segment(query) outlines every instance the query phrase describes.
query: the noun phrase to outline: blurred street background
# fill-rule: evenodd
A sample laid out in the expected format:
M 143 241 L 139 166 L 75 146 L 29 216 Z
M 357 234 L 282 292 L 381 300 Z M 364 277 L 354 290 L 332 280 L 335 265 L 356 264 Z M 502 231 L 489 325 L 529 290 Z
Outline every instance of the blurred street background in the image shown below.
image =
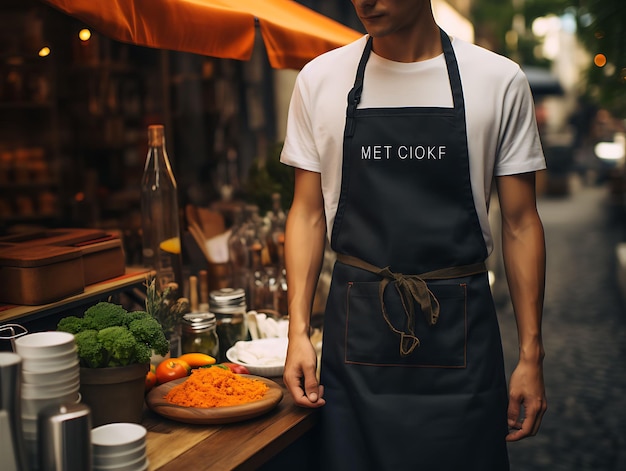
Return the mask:
M 626 414 L 626 312 L 617 279 L 616 244 L 624 237 L 624 217 L 612 204 L 608 185 L 584 186 L 575 178 L 568 194 L 560 197 L 544 196 L 539 198 L 539 207 L 545 228 L 547 248 L 547 279 L 544 316 L 545 378 L 549 407 L 538 435 L 509 446 L 512 471 L 617 471 L 626 469 L 626 436 L 623 432 Z M 502 297 L 498 307 L 508 375 L 517 362 L 517 336 L 512 308 Z

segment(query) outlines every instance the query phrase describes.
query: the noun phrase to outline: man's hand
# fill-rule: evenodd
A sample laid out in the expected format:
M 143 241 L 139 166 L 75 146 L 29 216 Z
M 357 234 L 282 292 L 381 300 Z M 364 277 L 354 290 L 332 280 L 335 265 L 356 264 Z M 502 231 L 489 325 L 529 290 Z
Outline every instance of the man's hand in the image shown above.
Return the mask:
M 312 408 L 318 408 L 325 404 L 323 397 L 324 387 L 318 383 L 316 375 L 317 356 L 314 348 L 309 338 L 304 336 L 290 337 L 283 377 L 284 382 L 289 392 L 298 406 Z
M 511 376 L 509 389 L 508 423 L 510 431 L 506 438 L 508 442 L 517 441 L 530 436 L 534 436 L 538 431 L 544 414 L 547 408 L 547 403 L 544 384 L 542 366 L 528 362 L 520 361 Z

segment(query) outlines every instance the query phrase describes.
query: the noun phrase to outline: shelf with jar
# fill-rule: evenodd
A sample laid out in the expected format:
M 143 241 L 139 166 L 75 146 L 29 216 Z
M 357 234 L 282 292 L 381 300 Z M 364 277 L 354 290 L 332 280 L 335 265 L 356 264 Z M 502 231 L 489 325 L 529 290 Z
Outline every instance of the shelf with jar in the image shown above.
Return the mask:
M 41 147 L 19 147 L 14 149 L 0 151 L 0 219 L 8 223 L 44 221 L 57 219 L 61 217 L 59 201 L 59 183 L 54 163 L 47 158 L 45 149 Z
M 55 107 L 51 92 L 52 66 L 51 59 L 45 56 L 40 56 L 30 53 L 26 56 L 5 53 L 0 55 L 0 110 L 9 111 L 23 109 L 34 109 L 38 110 Z M 45 55 L 45 50 L 40 53 Z
M 104 149 L 112 152 L 137 145 L 143 137 L 144 124 L 143 119 L 145 111 L 144 102 L 144 77 L 142 71 L 132 69 L 122 64 L 108 62 L 93 66 L 68 67 L 66 71 L 63 98 L 68 120 L 71 124 L 75 137 L 71 144 L 79 151 L 89 151 L 95 149 Z
M 16 224 L 30 224 L 52 226 L 61 224 L 63 220 L 62 200 L 63 196 L 63 186 L 61 179 L 62 158 L 60 154 L 59 110 L 56 92 L 57 52 L 49 41 L 52 23 L 49 8 L 30 0 L 2 2 L 0 18 L 0 210 L 1 232 Z
M 115 219 L 129 210 L 139 206 L 138 187 L 147 151 L 145 132 L 147 118 L 152 110 L 149 102 L 156 100 L 147 94 L 156 81 L 154 77 L 158 67 L 158 51 L 117 42 L 91 31 L 76 22 L 66 33 L 71 42 L 70 57 L 62 71 L 59 87 L 59 94 L 66 127 L 71 129 L 72 136 L 63 149 L 70 157 L 73 164 L 70 177 L 76 193 L 89 193 L 86 175 L 93 175 L 95 180 L 90 182 L 97 194 L 92 203 L 98 206 L 96 212 L 103 218 L 110 217 Z

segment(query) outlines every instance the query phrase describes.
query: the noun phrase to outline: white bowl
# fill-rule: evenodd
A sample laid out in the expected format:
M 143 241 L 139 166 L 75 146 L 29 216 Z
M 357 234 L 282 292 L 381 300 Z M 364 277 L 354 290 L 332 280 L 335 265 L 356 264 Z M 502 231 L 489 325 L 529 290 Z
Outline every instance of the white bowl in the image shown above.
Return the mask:
M 107 454 L 114 454 L 127 452 L 136 448 L 145 442 L 147 432 L 146 428 L 139 424 L 122 422 L 104 424 L 91 430 L 91 437 L 93 452 L 100 455 Z
M 66 383 L 58 383 L 54 386 L 47 385 L 25 384 L 27 383 L 22 384 L 21 389 L 22 399 L 40 399 L 60 397 L 66 396 L 74 392 L 80 391 L 80 380 L 78 379 L 74 381 Z
M 142 456 L 146 451 L 146 443 L 145 441 L 134 448 L 119 452 L 112 452 L 101 449 L 92 453 L 94 463 L 101 466 L 110 465 L 112 461 L 132 461 Z
M 30 417 L 26 417 L 22 416 L 21 419 L 22 426 L 22 430 L 23 434 L 31 439 L 36 439 L 38 421 L 36 415 L 34 418 Z
M 119 466 L 99 466 L 94 464 L 92 470 L 95 471 L 147 471 L 149 466 L 149 462 L 146 456 L 145 458 L 141 459 L 136 462 L 125 465 Z
M 145 444 L 135 448 L 126 453 L 114 453 L 108 454 L 92 453 L 92 462 L 94 466 L 101 467 L 113 467 L 122 466 L 130 464 L 141 464 L 141 460 L 145 461 L 147 457 Z
M 26 384 L 49 385 L 53 386 L 58 383 L 65 383 L 73 381 L 80 378 L 80 371 L 78 361 L 66 368 L 56 371 L 39 372 L 27 371 L 22 371 L 22 384 Z
M 30 430 L 24 429 L 22 431 L 22 435 L 24 440 L 30 442 L 36 442 L 37 440 L 37 426 L 35 422 L 35 426 L 34 430 Z
M 23 358 L 22 365 L 22 370 L 29 372 L 39 373 L 58 372 L 78 365 L 79 361 L 76 350 L 64 354 L 52 357 L 48 359 L 42 359 Z
M 267 377 L 279 376 L 283 374 L 284 366 L 286 355 L 288 339 L 284 337 L 277 338 L 269 338 L 247 341 L 242 341 L 238 342 L 226 352 L 227 359 L 233 363 L 244 366 L 249 370 L 251 374 Z M 245 358 L 241 352 L 246 352 Z
M 15 339 L 15 351 L 23 358 L 47 358 L 54 355 L 58 355 L 66 353 L 71 350 L 75 349 L 74 335 L 66 332 L 56 331 L 47 331 L 45 332 L 38 332 L 24 335 Z
M 26 416 L 29 417 L 36 417 L 43 408 L 50 406 L 68 403 L 76 403 L 80 402 L 80 393 L 77 391 L 62 396 L 45 398 L 35 399 L 27 399 L 22 396 L 21 405 L 22 417 Z

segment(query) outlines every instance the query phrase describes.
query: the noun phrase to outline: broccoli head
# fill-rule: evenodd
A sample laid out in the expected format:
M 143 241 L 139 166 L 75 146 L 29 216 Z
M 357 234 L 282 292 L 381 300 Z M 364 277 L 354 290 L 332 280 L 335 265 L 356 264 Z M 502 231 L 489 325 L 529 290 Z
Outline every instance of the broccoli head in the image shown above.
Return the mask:
M 137 343 L 135 349 L 136 347 L 136 363 L 149 363 L 152 356 L 153 351 L 150 347 L 145 344 Z
M 98 332 L 98 339 L 102 344 L 108 353 L 108 359 L 107 366 L 125 366 L 136 362 L 136 347 L 138 342 L 130 331 L 125 326 L 113 326 L 102 329 Z
M 98 338 L 98 331 L 94 330 L 86 330 L 74 334 L 75 342 L 77 346 L 77 354 L 80 360 L 81 366 L 92 368 L 97 368 L 106 366 L 107 356 L 105 348 Z
M 101 330 L 108 327 L 118 326 L 122 326 L 126 324 L 128 312 L 122 306 L 107 302 L 100 302 L 86 309 L 84 316 L 84 321 L 90 325 L 90 328 L 97 330 Z
M 124 325 L 130 326 L 130 324 L 134 321 L 138 319 L 153 318 L 150 314 L 145 311 L 135 311 L 131 312 L 128 312 L 126 318 L 126 324 Z
M 83 318 L 81 318 L 74 316 L 69 316 L 61 319 L 60 320 L 57 325 L 57 330 L 66 332 L 76 334 L 86 329 L 86 323 Z
M 129 330 L 134 336 L 138 342 L 144 344 L 158 354 L 163 356 L 167 354 L 169 350 L 169 343 L 163 331 L 161 324 L 151 316 L 147 315 L 147 317 L 137 319 L 132 321 L 129 326 Z
M 115 366 L 124 366 L 132 364 L 149 362 L 153 352 L 164 357 L 169 352 L 169 343 L 165 335 L 161 323 L 150 314 L 144 311 L 128 312 L 121 306 L 106 302 L 100 302 L 86 310 L 82 318 L 71 316 L 61 319 L 57 325 L 57 330 L 65 331 L 74 334 L 81 366 L 92 368 L 97 368 Z

